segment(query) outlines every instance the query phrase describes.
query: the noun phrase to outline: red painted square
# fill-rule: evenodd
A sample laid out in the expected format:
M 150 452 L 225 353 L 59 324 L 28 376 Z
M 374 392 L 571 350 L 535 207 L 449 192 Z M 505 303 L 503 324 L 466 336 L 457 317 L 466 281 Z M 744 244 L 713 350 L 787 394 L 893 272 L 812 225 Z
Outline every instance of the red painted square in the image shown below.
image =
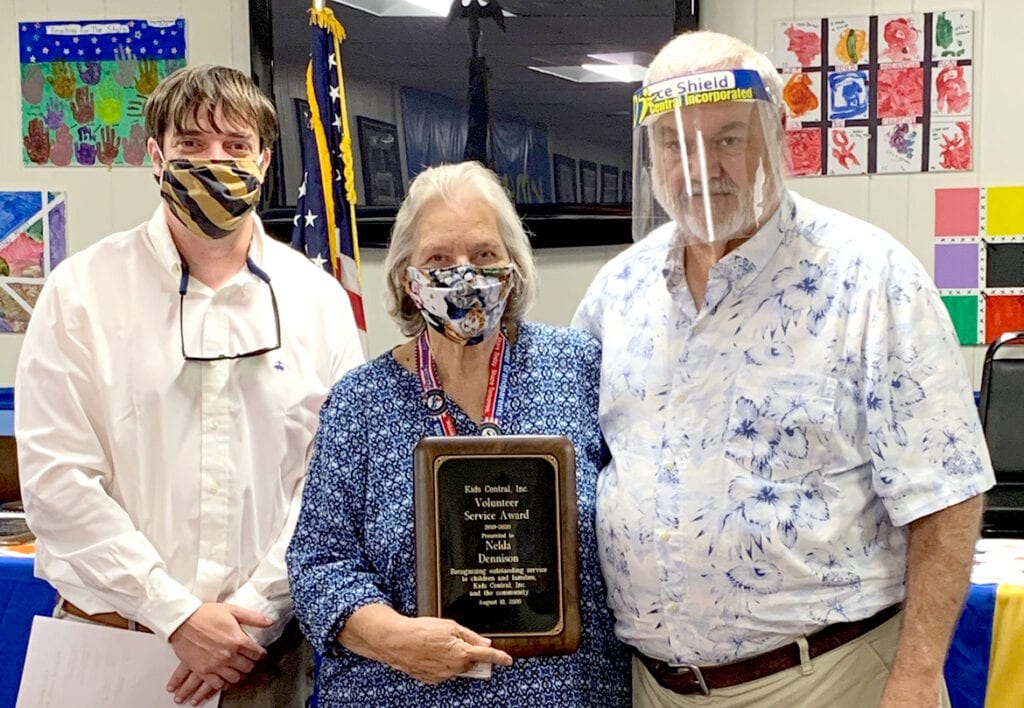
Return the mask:
M 979 232 L 980 192 L 979 188 L 953 188 L 949 189 L 935 189 L 935 236 L 939 237 L 950 236 L 977 236 Z
M 1008 331 L 1024 331 L 1024 296 L 1009 295 L 985 296 L 985 336 L 986 342 L 990 343 L 1002 334 Z

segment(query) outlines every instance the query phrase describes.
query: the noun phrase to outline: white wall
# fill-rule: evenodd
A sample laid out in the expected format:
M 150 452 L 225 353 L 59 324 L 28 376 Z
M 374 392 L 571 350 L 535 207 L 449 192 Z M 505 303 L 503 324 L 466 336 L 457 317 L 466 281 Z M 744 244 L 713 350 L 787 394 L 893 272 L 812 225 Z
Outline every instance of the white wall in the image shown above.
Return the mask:
M 706 28 L 735 35 L 772 57 L 775 24 L 778 20 L 969 9 L 974 11 L 974 168 L 972 172 L 803 178 L 792 181 L 790 186 L 801 194 L 867 220 L 888 230 L 911 250 L 931 272 L 934 259 L 934 189 L 949 187 L 1013 185 L 1024 184 L 1024 141 L 1019 136 L 1020 117 L 1024 114 L 1024 96 L 1019 89 L 1019 39 L 1015 30 L 1021 18 L 1021 0 L 948 0 L 944 2 L 915 0 L 718 0 L 702 4 L 702 25 Z M 960 348 L 973 375 L 975 388 L 979 387 L 985 347 L 964 347 Z
M 0 113 L 0 190 L 53 190 L 67 193 L 68 225 L 68 253 L 79 251 L 110 233 L 129 228 L 147 219 L 160 200 L 149 168 L 77 168 L 27 167 L 22 164 L 21 141 L 19 49 L 17 22 L 104 19 L 143 19 L 186 18 L 187 57 L 190 64 L 205 63 L 225 64 L 249 72 L 249 46 L 248 7 L 246 0 L 0 0 L 0 103 L 4 108 Z M 16 362 L 22 339 L 21 334 L 0 334 L 0 387 L 12 386 Z

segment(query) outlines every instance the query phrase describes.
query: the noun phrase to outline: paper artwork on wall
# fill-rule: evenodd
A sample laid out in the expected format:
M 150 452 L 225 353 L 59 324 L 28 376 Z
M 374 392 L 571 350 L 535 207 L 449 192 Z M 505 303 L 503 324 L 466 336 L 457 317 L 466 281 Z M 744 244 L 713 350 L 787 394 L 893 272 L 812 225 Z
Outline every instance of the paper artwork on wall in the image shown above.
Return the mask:
M 775 28 L 775 61 L 783 83 L 783 100 L 786 116 L 787 168 L 790 176 L 833 175 L 971 170 L 972 166 L 972 113 L 975 100 L 972 60 L 973 14 L 967 10 L 779 21 Z
M 53 268 L 67 256 L 65 197 L 64 193 L 28 191 L 0 191 L 0 332 L 24 332 L 44 281 Z
M 143 104 L 162 78 L 185 64 L 185 28 L 183 19 L 163 20 L 120 20 L 19 23 L 23 163 L 30 166 L 88 166 L 143 165 L 149 162 L 145 147 Z
M 935 237 L 934 281 L 952 319 L 961 345 L 988 344 L 1006 331 L 1024 330 L 1024 186 L 1001 186 L 997 187 L 937 189 L 935 193 Z

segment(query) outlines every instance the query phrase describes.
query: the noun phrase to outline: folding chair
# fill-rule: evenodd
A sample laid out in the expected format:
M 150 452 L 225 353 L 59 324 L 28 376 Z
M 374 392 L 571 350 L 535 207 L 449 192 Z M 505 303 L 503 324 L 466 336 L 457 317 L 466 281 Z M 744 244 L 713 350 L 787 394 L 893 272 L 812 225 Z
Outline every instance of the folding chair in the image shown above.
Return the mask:
M 996 478 L 996 486 L 987 493 L 983 525 L 983 536 L 1024 537 L 1024 332 L 1008 332 L 996 339 L 988 348 L 984 361 L 979 406 L 980 418 L 991 456 Z

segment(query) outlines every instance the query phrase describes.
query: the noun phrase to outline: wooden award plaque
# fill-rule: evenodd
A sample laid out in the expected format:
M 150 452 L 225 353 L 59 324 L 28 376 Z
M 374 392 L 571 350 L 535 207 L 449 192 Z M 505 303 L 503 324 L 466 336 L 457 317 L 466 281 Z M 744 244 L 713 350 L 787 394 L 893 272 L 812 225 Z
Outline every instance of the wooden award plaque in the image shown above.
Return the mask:
M 475 437 L 434 437 L 421 440 L 414 452 L 417 602 L 419 615 L 449 618 L 492 639 L 494 646 L 516 656 L 572 653 L 578 647 L 580 632 L 575 456 L 570 440 L 557 436 L 483 436 Z

